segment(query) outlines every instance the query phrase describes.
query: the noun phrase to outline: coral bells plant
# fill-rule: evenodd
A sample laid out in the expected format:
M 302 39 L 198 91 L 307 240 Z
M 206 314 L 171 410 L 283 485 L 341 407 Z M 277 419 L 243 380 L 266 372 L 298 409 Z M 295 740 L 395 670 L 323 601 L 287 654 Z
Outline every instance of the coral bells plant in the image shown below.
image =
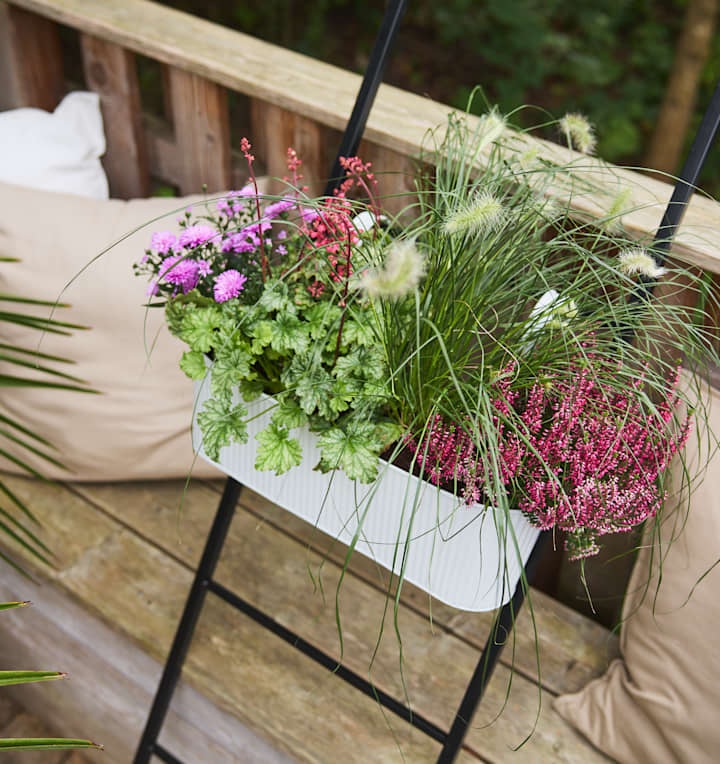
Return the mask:
M 420 475 L 430 491 L 448 491 L 457 498 L 457 512 L 483 504 L 503 513 L 518 509 L 535 528 L 563 531 L 573 558 L 596 554 L 603 534 L 626 531 L 661 512 L 665 496 L 664 473 L 671 458 L 680 458 L 692 423 L 681 411 L 702 415 L 688 385 L 678 385 L 679 363 L 691 370 L 716 357 L 700 311 L 667 301 L 637 299 L 639 284 L 656 279 L 707 295 L 700 280 L 689 270 L 656 262 L 652 250 L 624 233 L 619 199 L 608 198 L 606 219 L 591 223 L 572 218 L 572 194 L 588 192 L 581 166 L 562 166 L 538 159 L 538 152 L 494 110 L 475 122 L 453 114 L 419 159 L 414 196 L 398 216 L 386 211 L 374 168 L 357 157 L 342 160 L 345 178 L 333 197 L 310 199 L 302 182 L 302 160 L 289 148 L 285 194 L 267 197 L 259 193 L 249 141 L 241 142 L 251 178 L 248 186 L 183 214 L 179 232 L 157 231 L 136 271 L 149 277 L 150 305 L 164 305 L 170 330 L 190 346 L 179 363 L 188 376 L 209 386 L 210 396 L 198 414 L 205 454 L 217 462 L 225 445 L 248 442 L 248 402 L 264 395 L 271 417 L 257 434 L 256 469 L 282 474 L 300 465 L 304 456 L 298 433 L 304 428 L 316 433 L 322 473 L 341 469 L 349 479 L 365 483 L 381 480 L 388 462 Z M 572 114 L 558 124 L 561 135 L 589 152 L 594 144 L 593 131 Z M 414 512 L 413 490 L 405 499 Z
M 217 461 L 222 447 L 247 440 L 246 403 L 264 393 L 275 396 L 276 406 L 271 423 L 261 434 L 256 468 L 283 473 L 302 460 L 300 442 L 288 433 L 301 425 L 321 434 L 322 453 L 321 470 L 332 470 L 340 463 L 350 478 L 371 481 L 377 473 L 378 456 L 387 445 L 399 437 L 400 427 L 387 416 L 383 406 L 389 394 L 387 365 L 377 342 L 371 303 L 355 289 L 352 280 L 363 242 L 379 235 L 375 225 L 368 232 L 357 216 L 368 209 L 348 198 L 354 190 L 373 196 L 376 183 L 368 165 L 355 158 L 344 161 L 346 177 L 334 197 L 316 201 L 305 198 L 300 161 L 293 149 L 287 150 L 288 194 L 275 199 L 261 198 L 252 172 L 253 158 L 248 140 L 241 142 L 251 175 L 251 184 L 216 201 L 197 219 L 189 210 L 181 220 L 179 237 L 167 232 L 155 233 L 136 272 L 151 275 L 150 295 L 163 298 L 170 329 L 190 346 L 179 364 L 192 379 L 203 379 L 207 373 L 206 358 L 211 358 L 211 399 L 200 414 L 204 451 Z

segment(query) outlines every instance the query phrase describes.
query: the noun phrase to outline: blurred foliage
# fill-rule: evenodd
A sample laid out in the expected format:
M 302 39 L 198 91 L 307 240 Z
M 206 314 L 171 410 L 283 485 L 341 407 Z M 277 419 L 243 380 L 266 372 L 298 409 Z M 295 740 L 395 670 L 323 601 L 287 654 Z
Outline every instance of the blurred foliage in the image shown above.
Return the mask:
M 508 111 L 528 103 L 560 116 L 567 110 L 584 112 L 597 126 L 599 155 L 618 164 L 641 165 L 657 116 L 673 58 L 675 45 L 682 27 L 687 0 L 576 0 L 570 3 L 565 0 L 445 0 L 441 3 L 424 0 L 410 0 L 386 81 L 457 107 L 464 107 L 472 87 L 481 84 L 489 101 Z M 169 5 L 340 66 L 362 72 L 386 4 L 381 0 L 317 0 L 311 4 L 294 0 L 210 0 L 164 0 Z M 713 51 L 706 66 L 693 129 L 697 126 L 720 73 L 720 36 L 716 36 Z M 716 194 L 720 189 L 720 151 L 710 156 L 704 175 L 705 186 Z M 518 121 L 543 122 L 543 114 L 527 109 Z

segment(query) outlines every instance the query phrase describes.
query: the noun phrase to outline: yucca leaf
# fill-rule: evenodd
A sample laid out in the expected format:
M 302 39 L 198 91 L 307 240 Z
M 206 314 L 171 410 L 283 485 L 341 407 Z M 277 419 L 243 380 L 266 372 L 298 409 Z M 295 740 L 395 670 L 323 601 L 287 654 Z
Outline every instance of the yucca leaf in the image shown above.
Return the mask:
M 56 303 L 52 301 L 39 300 L 5 293 L 0 293 L 0 301 L 5 301 L 14 302 L 31 305 L 45 306 L 55 308 L 68 308 L 72 305 L 65 303 Z
M 102 746 L 87 740 L 56 738 L 9 738 L 7 739 L 0 739 L 0 751 L 7 750 L 63 750 L 81 748 L 93 748 L 102 750 Z
M 38 363 L 20 359 L 4 353 L 0 353 L 0 361 L 3 361 L 51 375 L 64 378 L 80 384 L 84 384 L 84 380 L 72 375 L 41 365 Z
M 36 524 L 39 525 L 39 521 L 31 511 L 7 486 L 4 482 L 0 481 L 0 489 L 26 516 Z
M 4 437 L 9 440 L 17 444 L 23 448 L 50 463 L 62 469 L 66 469 L 63 464 L 53 457 L 45 453 L 31 444 L 23 440 L 7 430 L 0 428 L 0 437 Z
M 45 480 L 44 476 L 42 475 L 36 470 L 25 463 L 21 460 L 0 447 L 0 456 L 10 461 L 25 472 L 41 480 Z
M 4 374 L 0 374 L 0 386 L 5 387 L 36 387 L 68 390 L 96 394 L 101 394 L 96 390 L 71 384 L 56 383 L 43 380 L 36 380 Z
M 0 515 L 4 516 L 10 522 L 31 540 L 36 545 L 49 555 L 53 556 L 53 552 L 31 531 L 27 529 L 24 525 L 6 510 L 0 507 Z
M 0 671 L 0 686 L 4 686 L 29 683 L 59 679 L 66 677 L 65 673 L 54 671 L 28 671 L 9 670 L 5 671 Z
M 54 332 L 64 334 L 70 334 L 70 332 L 61 331 L 57 328 L 84 330 L 89 328 L 87 327 L 67 322 L 63 322 L 51 319 L 19 313 L 4 311 L 0 311 L 0 321 L 4 321 L 38 328 L 50 332 Z
M 11 558 L 4 554 L 5 553 L 0 552 L 0 559 L 4 561 L 24 577 L 30 581 L 34 582 L 33 577 L 25 570 Z
M 15 353 L 27 355 L 49 361 L 53 361 L 58 363 L 71 364 L 76 364 L 76 361 L 58 356 L 43 353 L 33 349 L 23 348 L 4 343 L 0 343 L 0 350 L 10 351 Z
M 48 558 L 35 548 L 28 542 L 15 532 L 11 527 L 1 520 L 0 521 L 0 530 L 29 552 L 31 554 L 46 564 L 50 566 L 51 564 Z
M 48 441 L 27 428 L 26 428 L 10 418 L 0 414 L 0 422 L 21 432 L 27 436 L 53 450 L 57 450 L 55 446 Z
M 18 601 L 12 602 L 0 603 L 0 612 L 3 611 L 23 607 L 29 606 L 31 604 L 30 601 Z

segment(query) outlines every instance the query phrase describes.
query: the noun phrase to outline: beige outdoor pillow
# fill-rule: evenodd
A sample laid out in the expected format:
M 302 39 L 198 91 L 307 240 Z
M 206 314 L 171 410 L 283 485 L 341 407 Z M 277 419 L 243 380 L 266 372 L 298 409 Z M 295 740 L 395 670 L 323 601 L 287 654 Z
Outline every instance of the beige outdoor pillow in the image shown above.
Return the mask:
M 130 236 L 82 274 L 62 296 L 73 308 L 57 311 L 56 318 L 91 327 L 90 331 L 76 332 L 70 337 L 47 334 L 39 347 L 42 352 L 74 359 L 78 363 L 66 370 L 88 381 L 102 396 L 41 389 L 0 387 L 0 410 L 25 427 L 45 437 L 57 447 L 60 460 L 73 471 L 70 475 L 24 453 L 25 460 L 48 476 L 88 481 L 186 477 L 193 461 L 189 430 L 193 401 L 193 384 L 177 367 L 184 346 L 164 328 L 162 310 L 151 310 L 144 328 L 147 282 L 133 275 L 132 264 L 141 257 L 154 230 L 177 229 L 175 213 Z M 0 183 L 0 255 L 20 258 L 19 263 L 0 263 L 0 292 L 56 301 L 66 283 L 105 247 L 144 223 L 201 199 L 98 200 L 57 193 L 33 190 Z M 40 333 L 0 322 L 0 342 L 37 347 Z M 200 477 L 219 474 L 199 458 L 192 473 Z M 151 344 L 159 330 L 158 338 L 148 363 L 144 340 Z M 0 469 L 19 471 L 10 463 L 0 460 Z M 47 308 L 37 308 L 37 313 L 47 316 Z
M 623 764 L 714 764 L 720 760 L 720 607 L 720 566 L 714 569 L 692 590 L 699 578 L 720 558 L 720 454 L 714 454 L 704 481 L 694 489 L 686 525 L 663 559 L 662 580 L 656 601 L 653 596 L 657 581 L 657 554 L 652 562 L 653 576 L 649 594 L 640 602 L 652 563 L 649 548 L 640 551 L 629 584 L 622 614 L 628 619 L 621 629 L 621 659 L 614 660 L 604 676 L 589 683 L 581 692 L 556 698 L 555 709 L 601 750 Z M 713 389 L 710 395 L 710 428 L 720 434 L 720 392 Z M 691 435 L 685 450 L 688 463 L 698 462 L 698 439 Z M 669 534 L 673 520 L 685 518 L 687 504 L 662 526 Z M 680 466 L 676 461 L 672 475 L 675 486 L 680 478 Z M 700 449 L 705 455 L 710 444 L 702 437 Z

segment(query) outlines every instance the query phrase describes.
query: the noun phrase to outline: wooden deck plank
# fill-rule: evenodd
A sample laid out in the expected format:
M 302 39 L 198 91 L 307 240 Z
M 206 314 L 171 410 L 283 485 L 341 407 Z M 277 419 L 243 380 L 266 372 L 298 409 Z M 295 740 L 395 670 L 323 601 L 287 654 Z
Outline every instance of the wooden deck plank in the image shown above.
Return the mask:
M 22 710 L 14 715 L 11 721 L 0 728 L 0 738 L 41 737 L 62 737 L 63 734 L 52 728 L 43 720 L 32 714 Z M 76 752 L 70 752 L 64 750 L 48 751 L 3 751 L 2 756 L 2 764 L 71 764 L 70 757 L 74 755 L 74 764 L 90 764 L 91 759 Z M 92 753 L 88 755 L 94 757 Z
M 542 682 L 545 688 L 557 694 L 577 691 L 591 679 L 603 673 L 610 660 L 618 655 L 618 637 L 598 624 L 539 591 L 533 589 L 531 597 L 539 642 Z M 431 602 L 427 594 L 409 583 L 403 589 L 403 602 L 425 615 L 431 612 L 434 623 L 460 636 L 481 650 L 491 624 L 491 615 L 459 611 L 435 600 Z M 241 502 L 264 522 L 268 522 L 342 565 L 346 547 L 250 490 L 242 492 Z M 518 619 L 515 667 L 530 679 L 537 679 L 536 641 L 530 612 L 524 608 Z M 363 555 L 354 555 L 350 564 L 351 570 L 366 581 L 382 586 L 384 581 L 381 570 Z M 222 482 L 208 484 L 217 492 L 221 491 Z M 504 655 L 502 659 L 508 665 L 511 661 Z
M 16 699 L 26 708 L 63 733 L 97 740 L 105 746 L 100 758 L 93 752 L 91 757 L 107 764 L 127 764 L 132 761 L 162 672 L 162 665 L 117 630 L 90 613 L 87 605 L 74 599 L 66 589 L 48 582 L 31 582 L 15 570 L 4 569 L 0 581 L 0 594 L 8 600 L 13 592 L 22 591 L 35 605 L 27 610 L 7 612 L 0 620 L 0 642 L 5 666 L 60 667 L 70 675 L 67 682 L 41 683 L 4 688 L 1 696 Z M 159 738 L 167 750 L 181 752 L 185 764 L 238 764 L 239 757 L 243 764 L 293 764 L 294 760 L 280 752 L 230 714 L 226 713 L 182 680 L 178 686 Z
M 391 720 L 393 735 L 387 727 L 377 704 L 334 676 L 317 668 L 316 664 L 215 598 L 209 598 L 185 668 L 185 676 L 202 692 L 301 762 L 334 761 L 340 749 L 343 762 L 401 761 L 394 734 L 408 759 L 414 762 L 433 762 L 440 745 L 395 717 Z M 76 554 L 72 564 L 55 573 L 43 571 L 91 610 L 142 647 L 150 655 L 163 661 L 171 641 L 191 580 L 191 571 L 115 522 L 115 532 L 105 537 L 102 543 L 85 547 L 84 554 Z M 37 485 L 21 479 L 8 479 L 12 489 L 25 497 L 32 493 L 33 507 L 43 523 L 54 514 L 59 504 L 79 518 L 84 510 L 101 514 L 77 496 L 58 486 L 41 486 L 41 501 L 32 491 Z M 52 534 L 59 548 L 69 542 L 73 532 L 67 521 L 62 534 L 56 525 Z M 48 500 L 48 489 L 69 496 L 60 501 Z M 313 735 L 307 734 L 311 719 Z
M 322 558 L 247 512 L 239 511 L 234 519 L 217 575 L 218 580 L 289 628 L 332 655 L 340 656 L 332 601 L 339 568 L 329 561 L 325 566 L 324 578 L 330 604 L 324 608 L 321 597 L 314 595 L 306 567 L 315 568 Z M 416 711 L 447 730 L 478 659 L 478 650 L 439 627 L 432 632 L 426 619 L 404 606 L 399 615 L 405 658 L 404 676 L 411 702 Z M 179 484 L 164 484 L 162 489 L 145 483 L 132 486 L 86 485 L 80 488 L 83 494 L 161 545 L 177 518 Z M 381 593 L 353 575 L 347 575 L 340 596 L 345 645 L 345 665 L 364 676 L 377 638 L 384 600 Z M 518 744 L 532 729 L 537 710 L 538 696 L 536 685 L 517 675 L 513 682 L 513 707 L 501 723 L 468 732 L 467 743 L 472 752 L 502 762 L 508 751 L 508 736 Z M 203 486 L 190 485 L 183 507 L 181 543 L 170 545 L 176 555 L 189 562 L 196 560 L 218 497 Z M 558 761 L 577 761 L 577 751 L 587 747 L 549 708 L 551 695 L 547 694 L 541 724 L 543 732 L 537 733 L 523 750 L 526 757 L 553 757 Z M 390 621 L 371 676 L 382 689 L 402 699 L 397 646 Z M 506 666 L 497 670 L 486 695 L 487 708 L 499 709 L 503 703 L 510 674 Z
M 144 0 L 125 0 L 121 3 L 109 3 L 104 0 L 12 0 L 12 4 L 45 16 L 245 94 L 335 129 L 344 129 L 361 81 L 358 75 L 178 11 Z M 562 164 L 573 162 L 585 180 L 607 190 L 605 195 L 577 195 L 572 208 L 590 216 L 603 215 L 610 205 L 613 193 L 629 188 L 632 194 L 623 221 L 628 230 L 641 237 L 653 236 L 671 192 L 669 185 L 638 173 L 614 167 L 548 142 L 515 136 L 520 151 L 535 145 L 544 159 Z M 387 85 L 381 85 L 364 134 L 367 140 L 405 155 L 415 156 L 426 139 L 427 130 L 445 122 L 448 106 Z M 714 232 L 720 228 L 720 205 L 695 194 L 672 249 L 681 258 L 713 272 L 720 272 L 720 246 Z

